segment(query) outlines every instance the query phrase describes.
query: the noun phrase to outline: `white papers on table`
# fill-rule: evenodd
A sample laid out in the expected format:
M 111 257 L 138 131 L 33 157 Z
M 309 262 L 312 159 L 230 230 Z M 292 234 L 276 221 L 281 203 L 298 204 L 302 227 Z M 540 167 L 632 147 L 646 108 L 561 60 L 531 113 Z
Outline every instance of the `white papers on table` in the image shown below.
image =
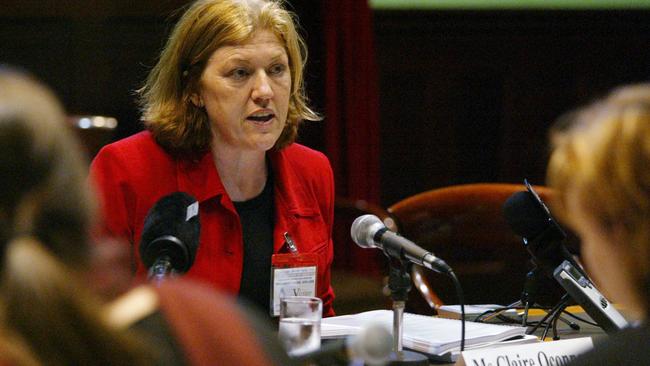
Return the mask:
M 449 319 L 405 313 L 403 321 L 403 346 L 407 348 L 432 355 L 440 356 L 444 354 L 460 350 L 461 324 L 460 320 Z M 388 310 L 375 310 L 356 314 L 326 318 L 322 319 L 321 330 L 321 335 L 323 339 L 341 337 L 358 333 L 365 323 L 380 323 L 392 330 L 393 322 L 393 312 Z M 491 344 L 516 337 L 522 338 L 525 333 L 526 327 L 511 326 L 471 322 L 467 321 L 465 343 L 467 349 Z

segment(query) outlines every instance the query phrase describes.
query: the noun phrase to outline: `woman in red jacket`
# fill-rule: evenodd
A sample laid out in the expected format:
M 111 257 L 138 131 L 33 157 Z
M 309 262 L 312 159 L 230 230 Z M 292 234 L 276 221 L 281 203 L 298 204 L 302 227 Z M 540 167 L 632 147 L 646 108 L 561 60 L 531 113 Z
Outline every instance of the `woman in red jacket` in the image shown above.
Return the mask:
M 292 15 L 274 1 L 256 0 L 201 0 L 192 4 L 178 22 L 145 84 L 139 91 L 146 131 L 109 145 L 102 149 L 92 164 L 91 175 L 101 194 L 105 228 L 109 234 L 128 240 L 131 246 L 133 270 L 138 278 L 143 278 L 147 271 L 139 257 L 138 248 L 144 221 L 148 211 L 158 199 L 172 192 L 183 191 L 199 200 L 201 230 L 200 243 L 195 262 L 186 276 L 207 282 L 260 306 L 268 313 L 270 306 L 272 255 L 287 252 L 315 254 L 317 265 L 315 295 L 323 299 L 323 315 L 332 315 L 333 292 L 330 285 L 330 267 L 333 255 L 331 234 L 333 221 L 334 195 L 333 174 L 327 158 L 322 154 L 294 142 L 300 121 L 321 119 L 307 105 L 303 85 L 303 70 L 306 53 L 304 43 L 297 32 Z

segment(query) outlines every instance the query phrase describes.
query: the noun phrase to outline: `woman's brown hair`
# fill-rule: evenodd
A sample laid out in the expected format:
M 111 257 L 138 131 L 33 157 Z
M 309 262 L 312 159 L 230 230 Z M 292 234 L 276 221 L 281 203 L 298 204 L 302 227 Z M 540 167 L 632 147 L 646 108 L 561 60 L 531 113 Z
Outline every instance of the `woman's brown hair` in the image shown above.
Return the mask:
M 321 120 L 319 116 L 308 107 L 303 80 L 303 71 L 307 55 L 305 43 L 297 31 L 294 15 L 282 7 L 280 1 L 252 0 L 200 0 L 193 3 L 185 12 L 175 26 L 155 66 L 150 73 L 143 87 L 138 90 L 143 122 L 158 142 L 170 152 L 196 153 L 208 150 L 212 138 L 211 127 L 204 109 L 194 106 L 189 97 L 198 91 L 199 80 L 209 58 L 221 46 L 242 44 L 260 30 L 270 30 L 283 43 L 288 56 L 292 86 L 286 125 L 274 148 L 284 148 L 295 140 L 300 122 L 304 120 Z

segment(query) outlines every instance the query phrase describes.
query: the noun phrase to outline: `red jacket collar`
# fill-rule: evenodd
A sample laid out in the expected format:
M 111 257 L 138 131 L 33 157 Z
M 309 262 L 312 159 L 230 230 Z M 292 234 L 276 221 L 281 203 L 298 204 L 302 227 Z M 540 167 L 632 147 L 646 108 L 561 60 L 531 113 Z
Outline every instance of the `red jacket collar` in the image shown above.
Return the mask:
M 288 152 L 291 147 L 288 147 L 279 151 L 274 150 L 269 153 L 274 176 L 276 194 L 275 196 L 277 200 L 281 200 L 281 202 L 289 213 L 300 216 L 312 216 L 319 213 L 319 207 L 315 206 L 317 201 L 310 196 L 308 190 L 309 186 L 303 177 L 300 176 L 301 173 L 292 165 L 288 158 Z
M 282 204 L 288 213 L 300 216 L 312 216 L 319 213 L 319 208 L 308 205 L 315 200 L 310 200 L 304 180 L 298 177 L 296 170 L 287 157 L 288 147 L 279 151 L 275 150 L 268 152 L 274 176 L 275 194 L 276 204 Z M 187 193 L 193 196 L 200 202 L 220 196 L 222 205 L 235 210 L 221 180 L 210 153 L 206 153 L 196 160 L 182 159 L 177 159 L 177 177 L 179 190 Z
M 207 152 L 197 159 L 185 159 L 179 158 L 177 161 L 177 179 L 179 191 L 185 192 L 195 197 L 199 203 L 220 195 L 226 196 L 226 192 L 218 173 L 210 153 Z

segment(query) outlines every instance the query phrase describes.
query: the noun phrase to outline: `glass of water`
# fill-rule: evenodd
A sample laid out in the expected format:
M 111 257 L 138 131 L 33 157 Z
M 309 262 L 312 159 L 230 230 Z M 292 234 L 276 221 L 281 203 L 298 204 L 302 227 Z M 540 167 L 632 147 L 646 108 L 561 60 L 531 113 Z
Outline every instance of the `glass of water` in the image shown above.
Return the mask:
M 322 300 L 316 297 L 309 297 L 297 296 L 295 297 L 288 297 L 280 299 L 280 309 L 279 336 L 285 348 L 290 356 L 298 356 L 319 349 L 321 342 L 320 330 L 322 313 Z

